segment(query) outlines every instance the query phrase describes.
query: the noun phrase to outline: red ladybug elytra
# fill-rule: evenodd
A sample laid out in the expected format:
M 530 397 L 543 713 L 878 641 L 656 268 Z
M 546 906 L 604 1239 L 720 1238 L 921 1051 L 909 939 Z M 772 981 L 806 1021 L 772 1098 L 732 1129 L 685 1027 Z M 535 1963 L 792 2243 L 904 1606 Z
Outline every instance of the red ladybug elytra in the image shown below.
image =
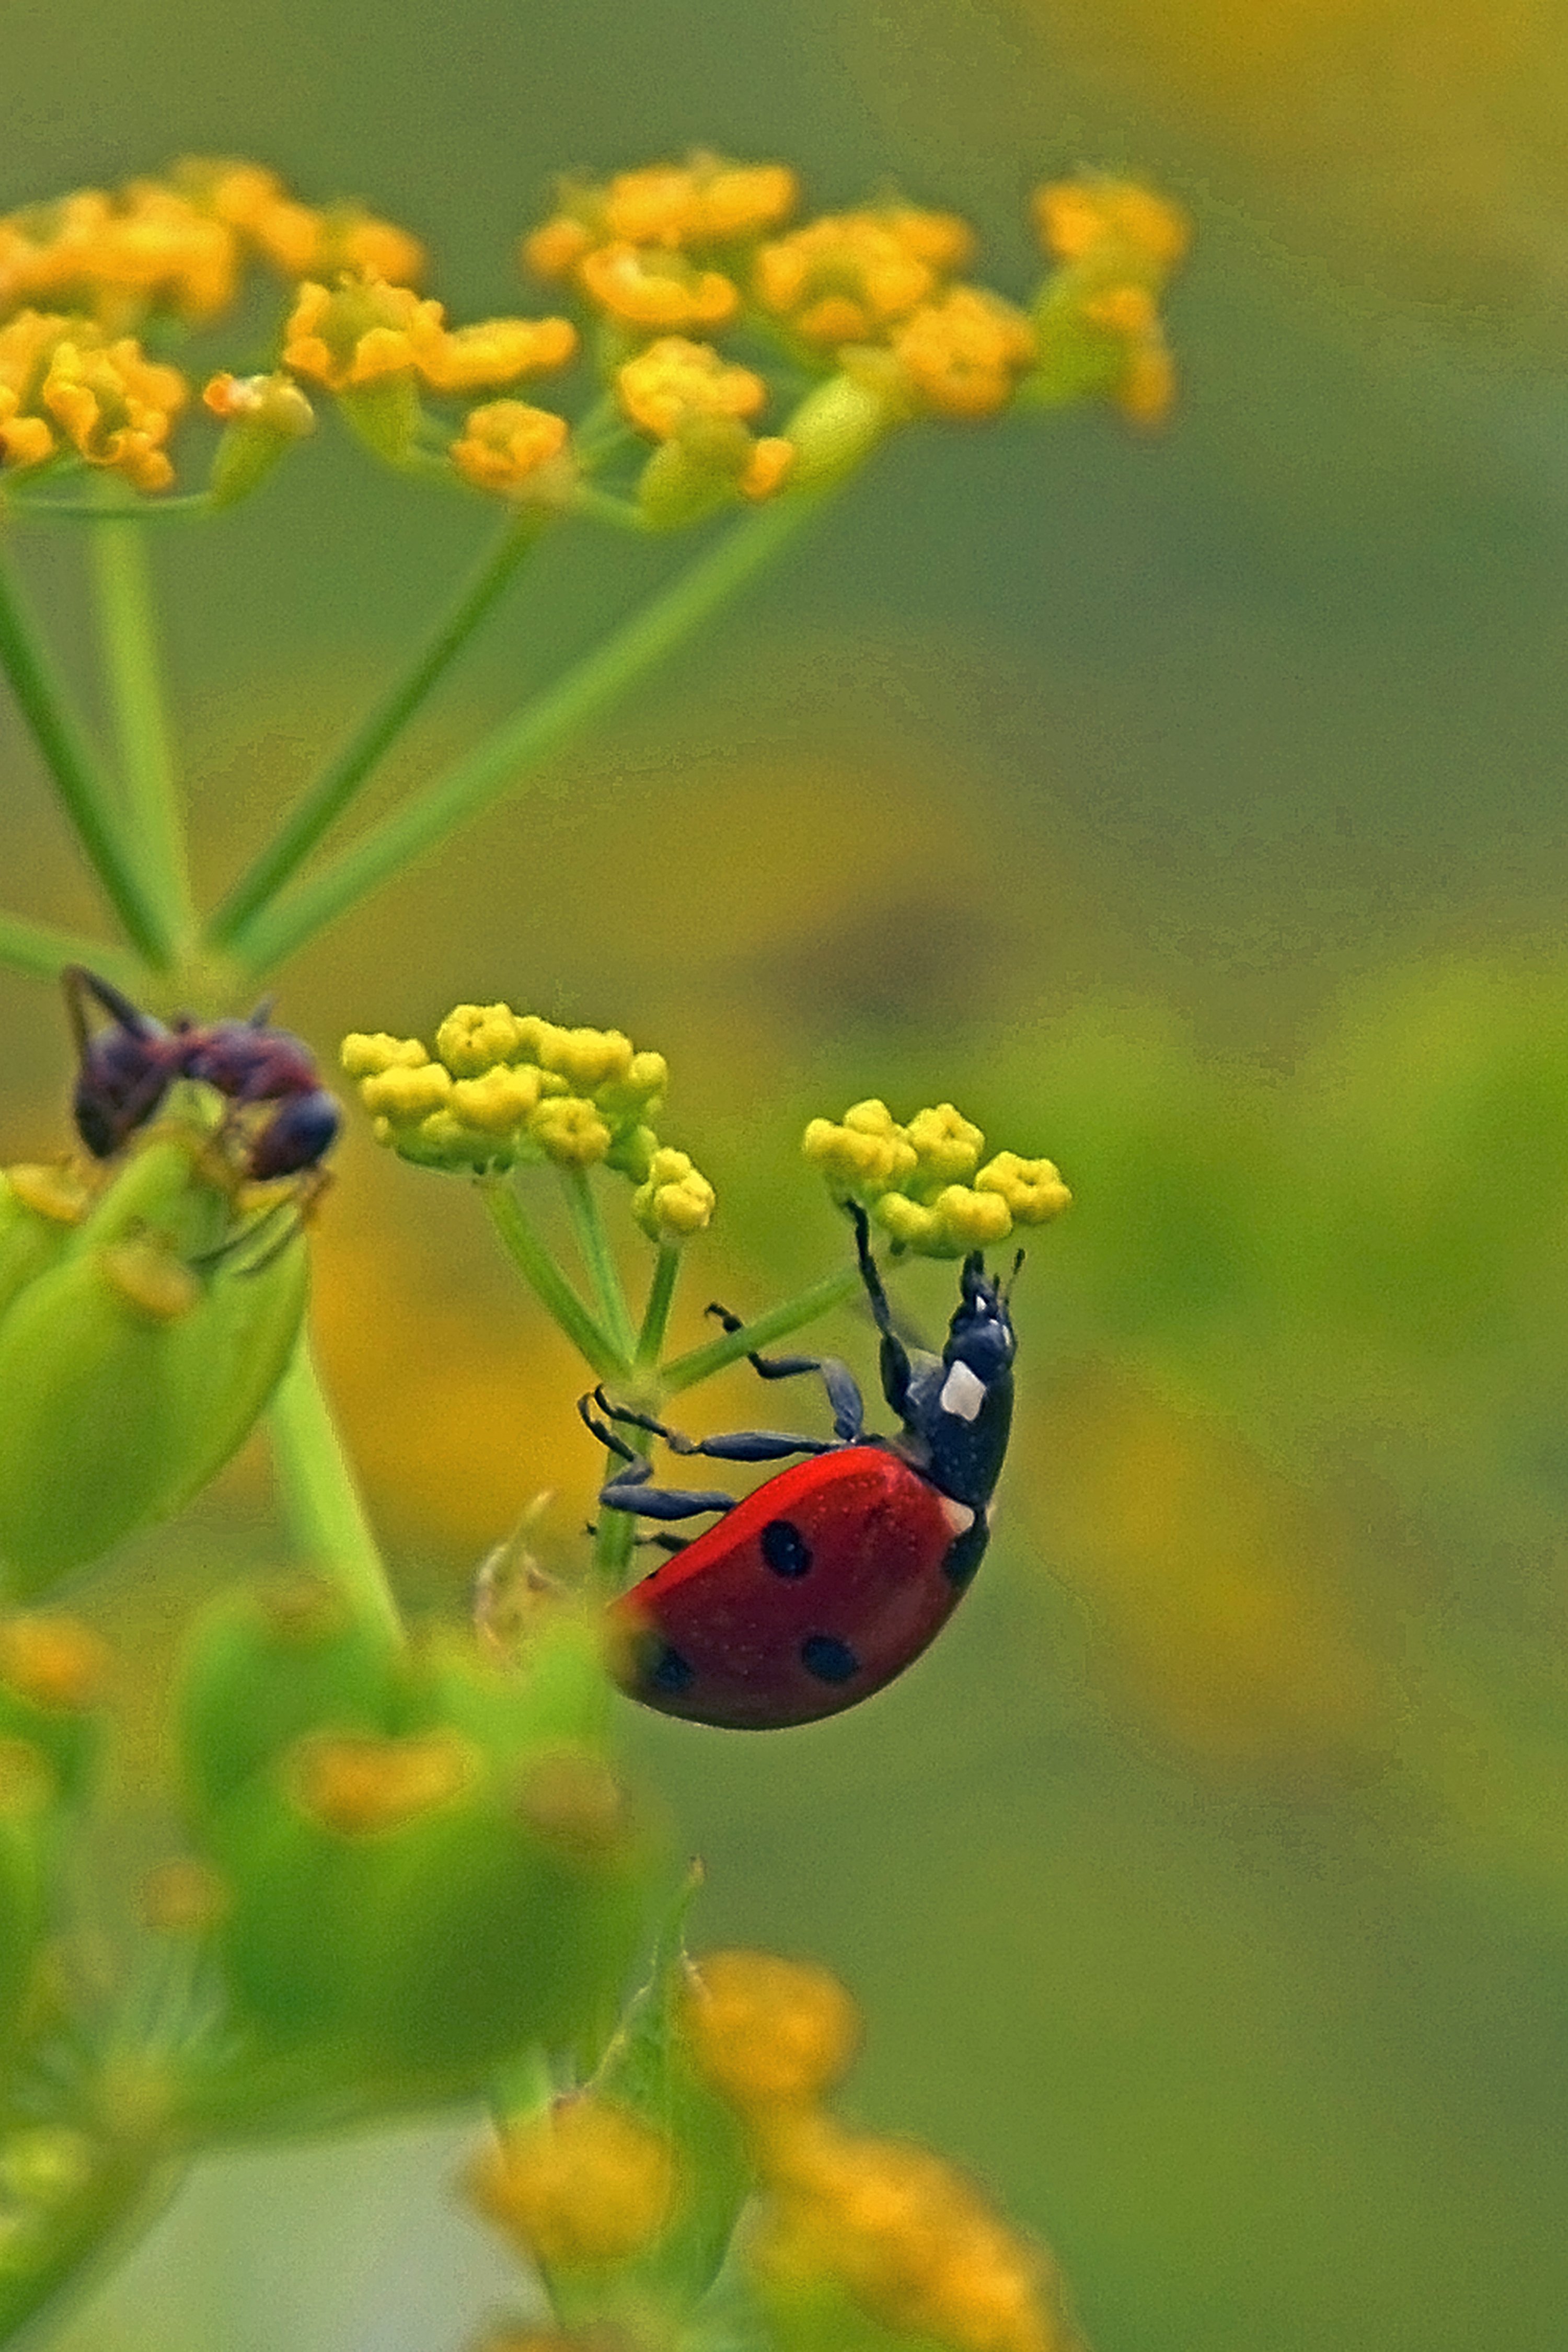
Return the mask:
M 584 1422 L 627 1465 L 601 1490 L 600 1506 L 663 1521 L 716 1510 L 725 1515 L 611 1605 L 621 1639 L 623 1687 L 640 1702 L 667 1714 L 728 1728 L 772 1728 L 810 1721 L 844 1710 L 890 1682 L 922 1653 L 950 1616 L 981 1561 L 989 1535 L 987 1507 L 1001 1472 L 1011 1422 L 1016 1341 L 1005 1287 L 987 1276 L 980 1252 L 964 1260 L 960 1299 L 942 1356 L 907 1349 L 894 1331 L 862 1212 L 853 1206 L 860 1271 L 879 1332 L 882 1391 L 902 1426 L 892 1439 L 865 1433 L 861 1392 L 842 1362 L 809 1357 L 749 1358 L 766 1380 L 817 1372 L 834 1410 L 835 1438 L 822 1440 L 755 1430 L 696 1442 L 594 1392 L 605 1421 L 581 1401 Z M 806 1454 L 741 1501 L 721 1491 L 677 1491 L 650 1486 L 650 1467 L 614 1429 L 620 1422 L 659 1435 L 677 1454 L 752 1463 Z M 713 1307 L 729 1331 L 742 1328 L 738 1318 Z

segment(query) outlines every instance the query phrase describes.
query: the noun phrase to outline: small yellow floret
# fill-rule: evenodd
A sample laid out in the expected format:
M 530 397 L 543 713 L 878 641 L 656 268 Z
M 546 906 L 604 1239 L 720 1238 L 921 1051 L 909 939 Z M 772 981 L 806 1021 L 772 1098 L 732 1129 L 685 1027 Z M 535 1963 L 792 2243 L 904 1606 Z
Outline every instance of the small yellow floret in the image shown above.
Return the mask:
M 568 278 L 595 243 L 594 232 L 586 224 L 568 215 L 558 215 L 521 238 L 518 257 L 522 267 L 545 278 Z
M 1054 2272 L 1045 2255 L 1013 2232 L 958 2169 L 920 2146 L 850 2134 L 826 2117 L 812 2116 L 779 2141 L 770 2154 L 772 2173 L 752 2256 L 765 2291 L 831 2279 L 881 2326 L 963 2352 L 1076 2352 L 1077 2339 L 1060 2314 Z
M 595 1094 L 601 1087 L 625 1081 L 633 1066 L 634 1051 L 630 1039 L 618 1031 L 603 1031 L 587 1027 L 556 1028 L 542 1042 L 539 1058 L 542 1066 L 564 1076 L 575 1089 L 584 1094 Z
M 202 401 L 210 413 L 227 422 L 241 421 L 256 424 L 286 438 L 302 438 L 314 429 L 316 416 L 306 396 L 288 375 L 278 373 L 240 377 L 226 373 L 212 377 L 203 388 Z
M 495 1066 L 520 1058 L 521 1045 L 519 1021 L 508 1004 L 499 1002 L 489 1005 L 458 1004 L 443 1020 L 435 1036 L 436 1055 L 456 1078 L 476 1077 Z
M 540 486 L 566 446 L 570 431 L 564 417 L 518 401 L 505 400 L 479 405 L 467 416 L 461 435 L 451 443 L 448 453 L 453 467 L 476 488 L 505 494 Z
M 389 375 L 411 373 L 416 366 L 418 349 L 437 346 L 444 338 L 442 305 L 423 300 L 409 288 L 366 277 L 343 278 L 334 289 L 309 278 L 301 284 L 285 331 L 283 365 L 335 391 L 363 385 Z
M 975 1191 L 1001 1194 L 1016 1223 L 1033 1224 L 1047 1223 L 1069 1207 L 1072 1196 L 1054 1162 L 1046 1159 L 1025 1160 L 1008 1150 L 996 1154 L 974 1177 Z
M 709 2083 L 744 2111 L 816 2099 L 841 2080 L 853 2060 L 861 2036 L 858 2010 L 846 1989 L 826 1969 L 755 1950 L 728 1950 L 708 1955 L 691 1970 L 681 2011 L 681 2024 L 695 2063 Z
M 768 400 L 765 380 L 749 369 L 727 363 L 713 347 L 678 336 L 660 337 L 616 372 L 616 389 L 623 411 L 634 424 L 659 439 L 668 439 L 695 417 L 729 417 L 744 420 L 756 415 Z
M 687 247 L 725 243 L 759 235 L 785 220 L 799 197 L 794 172 L 783 164 L 739 165 L 700 153 L 683 165 L 656 165 L 616 174 L 603 195 L 604 234 L 636 244 Z
M 612 318 L 632 329 L 679 332 L 719 328 L 732 319 L 740 306 L 740 292 L 731 280 L 718 271 L 697 268 L 678 254 L 620 242 L 596 247 L 585 256 L 579 268 L 579 278 L 588 297 Z
M 432 1113 L 448 1108 L 454 1081 L 442 1065 L 427 1062 L 416 1066 L 398 1064 L 361 1078 L 358 1088 L 365 1108 L 374 1117 L 386 1118 L 395 1128 L 417 1123 Z
M 573 1095 L 547 1097 L 540 1101 L 528 1122 L 529 1131 L 547 1157 L 557 1165 L 583 1169 L 602 1161 L 608 1153 L 612 1139 L 610 1128 L 592 1102 Z
M 898 206 L 880 214 L 873 209 L 824 216 L 759 249 L 753 269 L 753 290 L 763 308 L 786 322 L 805 341 L 819 348 L 877 341 L 933 295 L 947 262 L 937 255 L 961 256 L 966 248 L 939 227 L 949 216 L 921 215 L 910 207 Z
M 488 1137 L 512 1134 L 521 1128 L 540 1100 L 540 1073 L 529 1065 L 519 1067 L 495 1066 L 478 1077 L 455 1082 L 450 1100 L 451 1114 L 464 1125 Z
M 1001 298 L 979 287 L 953 287 L 940 301 L 923 305 L 892 335 L 892 349 L 920 404 L 932 414 L 952 419 L 978 419 L 996 414 L 1009 400 L 1016 381 L 1036 357 L 1036 338 L 1027 318 Z
M 66 339 L 56 344 L 38 396 L 83 458 L 90 464 L 120 473 L 137 488 L 150 492 L 165 489 L 173 480 L 173 468 L 162 446 L 189 395 L 184 379 L 176 368 L 147 360 L 139 343 L 129 336 L 97 349 Z
M 426 1046 L 417 1039 L 395 1037 L 386 1033 L 352 1033 L 343 1038 L 340 1050 L 340 1065 L 350 1077 L 359 1078 L 379 1074 L 394 1068 L 416 1068 L 425 1066 L 430 1058 Z
M 742 496 L 751 501 L 762 502 L 786 487 L 795 469 L 799 455 L 795 442 L 784 436 L 772 436 L 757 439 L 737 486 Z
M 1163 275 L 1183 260 L 1190 242 L 1190 224 L 1181 209 L 1136 184 L 1095 176 L 1047 184 L 1037 189 L 1031 201 L 1037 227 L 1046 252 L 1070 264 L 1108 250 L 1122 252 Z
M 984 1133 L 948 1102 L 935 1107 L 921 1109 L 908 1123 L 905 1132 L 918 1157 L 914 1181 L 920 1187 L 961 1182 L 974 1175 L 984 1143 Z
M 884 1102 L 872 1098 L 851 1107 L 840 1123 L 815 1118 L 805 1130 L 802 1149 L 807 1160 L 821 1170 L 832 1184 L 868 1202 L 913 1171 L 919 1156 Z
M 575 354 L 577 331 L 563 319 L 500 318 L 422 338 L 415 352 L 419 372 L 433 389 L 449 393 L 465 393 L 509 384 L 522 375 L 561 368 Z
M 668 1244 L 683 1241 L 709 1227 L 717 1203 L 714 1189 L 683 1151 L 661 1146 L 654 1150 L 647 1179 L 633 1195 L 633 1215 L 650 1239 Z
M 559 2100 L 547 2112 L 510 2126 L 471 2169 L 467 2185 L 476 2204 L 547 2271 L 588 2269 L 623 2264 L 645 2251 L 666 2229 L 679 2202 L 680 2184 L 676 2150 L 666 2137 L 642 2120 L 589 2091 Z

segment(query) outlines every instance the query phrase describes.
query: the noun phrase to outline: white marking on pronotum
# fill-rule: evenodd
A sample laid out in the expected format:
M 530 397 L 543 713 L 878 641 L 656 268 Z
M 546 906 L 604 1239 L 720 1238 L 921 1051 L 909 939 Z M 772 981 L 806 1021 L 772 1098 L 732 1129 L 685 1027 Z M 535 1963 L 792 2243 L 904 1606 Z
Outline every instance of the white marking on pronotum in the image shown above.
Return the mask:
M 951 1367 L 939 1398 L 939 1406 L 942 1412 L 968 1421 L 974 1420 L 986 1393 L 985 1385 L 967 1364 L 956 1360 Z
M 974 1524 L 976 1514 L 973 1509 L 947 1496 L 942 1496 L 942 1507 L 954 1538 L 965 1534 Z

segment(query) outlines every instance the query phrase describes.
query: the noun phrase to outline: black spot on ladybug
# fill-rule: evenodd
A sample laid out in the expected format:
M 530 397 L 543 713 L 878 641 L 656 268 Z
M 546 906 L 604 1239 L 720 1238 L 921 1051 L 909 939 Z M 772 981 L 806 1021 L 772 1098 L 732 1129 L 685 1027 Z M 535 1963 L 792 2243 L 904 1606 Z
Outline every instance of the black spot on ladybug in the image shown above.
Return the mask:
M 950 1544 L 942 1563 L 943 1574 L 954 1586 L 962 1588 L 972 1579 L 984 1556 L 988 1543 L 989 1528 L 984 1512 L 976 1513 L 973 1525 Z
M 658 1655 L 647 1672 L 647 1680 L 652 1687 L 665 1693 L 677 1694 L 684 1692 L 694 1679 L 694 1669 L 690 1663 L 670 1645 L 667 1643 L 661 1646 Z
M 800 1657 L 807 1671 L 819 1680 L 834 1685 L 848 1681 L 859 1669 L 859 1661 L 854 1651 L 846 1643 L 829 1635 L 813 1634 L 801 1644 Z
M 804 1576 L 811 1568 L 813 1556 L 798 1528 L 788 1519 L 771 1520 L 763 1528 L 760 1540 L 763 1559 L 770 1570 L 785 1579 Z

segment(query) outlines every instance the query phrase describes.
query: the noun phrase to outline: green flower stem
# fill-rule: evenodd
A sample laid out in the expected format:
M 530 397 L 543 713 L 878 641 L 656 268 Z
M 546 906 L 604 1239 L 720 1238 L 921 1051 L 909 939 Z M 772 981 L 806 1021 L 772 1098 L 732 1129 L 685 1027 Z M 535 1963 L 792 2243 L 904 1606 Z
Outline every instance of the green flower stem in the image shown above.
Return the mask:
M 503 1247 L 539 1300 L 599 1379 L 625 1378 L 628 1363 L 579 1297 L 537 1235 L 510 1181 L 502 1176 L 478 1179 L 480 1193 Z
M 90 538 L 90 555 L 110 701 L 119 751 L 123 797 L 133 850 L 165 934 L 184 950 L 195 938 L 195 921 L 191 894 L 184 827 L 165 714 L 148 548 L 134 524 L 105 518 Z
M 580 1168 L 563 1168 L 561 1171 L 574 1235 L 587 1271 L 601 1321 L 623 1361 L 629 1363 L 636 1354 L 637 1340 L 621 1281 L 588 1171 Z
M 634 1360 L 634 1373 L 652 1379 L 664 1342 L 683 1252 L 678 1244 L 667 1243 L 659 1247 Z
M 821 510 L 832 488 L 814 489 L 783 497 L 742 520 L 634 616 L 395 814 L 285 899 L 260 909 L 228 939 L 230 951 L 253 978 L 271 969 L 384 883 L 408 867 L 569 740 L 700 627 Z
M 87 857 L 136 950 L 149 966 L 166 970 L 174 961 L 173 941 L 159 905 L 148 891 L 127 835 L 124 817 L 112 786 L 67 698 L 44 643 L 13 576 L 0 559 L 0 662 Z
M 268 1407 L 268 1423 L 285 1517 L 300 1546 L 366 1622 L 380 1622 L 400 1637 L 403 1630 L 381 1557 L 315 1366 L 307 1331 L 302 1331 L 293 1358 Z
M 136 961 L 118 947 L 8 913 L 0 913 L 0 963 L 37 978 L 58 979 L 67 964 L 85 964 L 133 995 L 142 976 Z
M 41 521 L 51 523 L 61 520 L 100 523 L 107 509 L 114 518 L 137 525 L 195 521 L 219 511 L 208 492 L 194 493 L 174 498 L 111 503 L 95 497 L 55 500 L 15 491 L 4 501 L 4 513 L 20 522 Z
M 851 1266 L 826 1278 L 809 1289 L 760 1317 L 737 1332 L 728 1334 L 665 1365 L 659 1377 L 664 1392 L 675 1394 L 710 1377 L 747 1356 L 796 1331 L 855 1295 L 860 1285 L 858 1268 Z
M 379 700 L 321 769 L 276 836 L 235 885 L 208 926 L 211 945 L 226 947 L 261 908 L 265 908 L 304 863 L 503 593 L 551 519 L 546 515 L 511 516 L 462 584 L 458 593 L 407 670 Z
M 605 1598 L 619 1592 L 628 1583 L 637 1538 L 637 1521 L 634 1514 L 598 1506 L 593 1564 L 594 1583 Z M 651 1449 L 651 1435 L 629 1425 L 623 1432 L 634 1450 L 646 1457 Z M 618 1455 L 605 1453 L 605 1476 L 607 1481 L 627 1466 Z

